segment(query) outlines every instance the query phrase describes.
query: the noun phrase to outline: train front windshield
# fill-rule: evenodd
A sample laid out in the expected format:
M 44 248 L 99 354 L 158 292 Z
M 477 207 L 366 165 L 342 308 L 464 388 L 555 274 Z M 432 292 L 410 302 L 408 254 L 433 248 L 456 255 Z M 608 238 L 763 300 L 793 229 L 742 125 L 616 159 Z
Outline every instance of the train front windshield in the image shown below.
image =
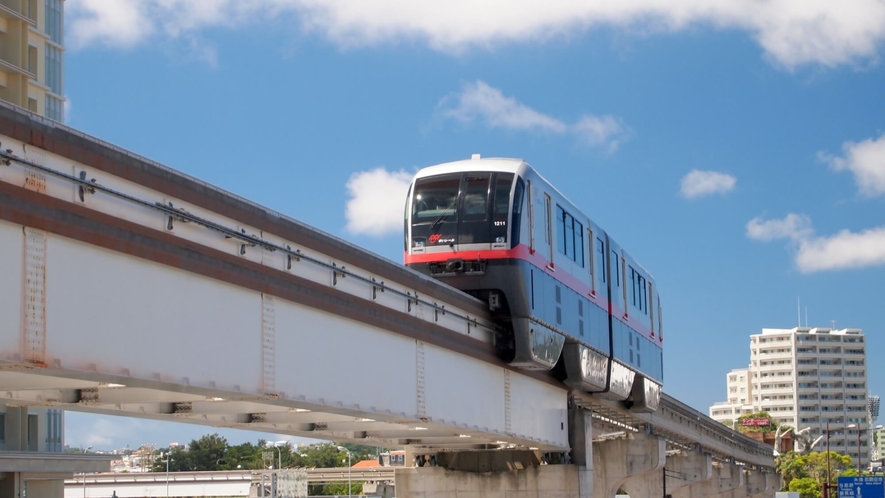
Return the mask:
M 510 247 L 511 232 L 510 219 L 511 194 L 514 178 L 513 173 L 467 172 L 440 175 L 418 179 L 413 193 L 411 216 L 413 249 L 443 247 L 452 250 L 474 250 L 504 247 Z M 518 200 L 521 208 L 521 194 Z

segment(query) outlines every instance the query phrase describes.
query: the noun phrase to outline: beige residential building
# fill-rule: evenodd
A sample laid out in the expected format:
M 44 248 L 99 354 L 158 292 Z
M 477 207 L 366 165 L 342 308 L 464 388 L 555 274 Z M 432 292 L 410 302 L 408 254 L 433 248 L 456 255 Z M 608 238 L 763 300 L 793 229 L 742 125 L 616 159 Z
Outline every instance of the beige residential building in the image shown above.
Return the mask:
M 0 99 L 30 110 L 53 120 L 64 122 L 63 16 L 65 0 L 0 0 Z
M 709 411 L 711 417 L 729 425 L 742 414 L 767 411 L 778 424 L 786 424 L 800 430 L 808 428 L 813 440 L 825 433 L 828 425 L 830 450 L 849 455 L 863 464 L 869 463 L 870 453 L 869 436 L 870 420 L 867 408 L 867 379 L 865 339 L 861 330 L 798 327 L 791 329 L 763 329 L 762 333 L 750 335 L 750 363 L 747 368 L 730 371 L 727 378 L 728 400 L 714 404 Z M 815 450 L 825 449 L 827 439 L 823 438 Z

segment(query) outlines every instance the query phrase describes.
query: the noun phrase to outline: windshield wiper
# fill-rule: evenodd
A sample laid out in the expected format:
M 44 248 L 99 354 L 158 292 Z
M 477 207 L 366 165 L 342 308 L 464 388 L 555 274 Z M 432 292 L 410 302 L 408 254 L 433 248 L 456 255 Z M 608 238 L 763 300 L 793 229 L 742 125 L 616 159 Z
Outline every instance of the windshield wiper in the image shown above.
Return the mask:
M 446 208 L 443 211 L 437 219 L 431 224 L 430 229 L 433 230 L 435 229 L 437 225 L 441 223 L 443 219 L 446 215 L 449 210 L 454 208 L 457 203 L 458 196 L 456 196 L 454 201 Z

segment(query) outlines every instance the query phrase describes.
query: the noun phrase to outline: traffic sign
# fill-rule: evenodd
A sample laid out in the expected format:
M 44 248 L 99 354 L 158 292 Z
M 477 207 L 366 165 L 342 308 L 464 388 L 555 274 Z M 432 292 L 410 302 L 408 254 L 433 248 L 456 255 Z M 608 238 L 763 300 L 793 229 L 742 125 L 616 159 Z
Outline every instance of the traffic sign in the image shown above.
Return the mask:
M 838 498 L 885 498 L 885 477 L 881 476 L 861 476 L 841 477 L 838 477 Z

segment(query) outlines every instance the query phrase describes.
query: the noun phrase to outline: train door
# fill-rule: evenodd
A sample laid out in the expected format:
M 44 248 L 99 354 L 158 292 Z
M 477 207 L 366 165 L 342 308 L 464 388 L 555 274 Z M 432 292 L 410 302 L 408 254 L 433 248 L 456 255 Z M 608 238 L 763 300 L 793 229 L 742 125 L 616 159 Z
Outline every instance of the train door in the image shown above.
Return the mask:
M 456 250 L 460 251 L 469 250 L 486 250 L 491 248 L 492 239 L 490 213 L 490 181 L 493 173 L 487 172 L 470 172 L 463 175 L 461 188 L 462 192 L 459 211 L 461 215 L 457 222 L 457 245 Z

